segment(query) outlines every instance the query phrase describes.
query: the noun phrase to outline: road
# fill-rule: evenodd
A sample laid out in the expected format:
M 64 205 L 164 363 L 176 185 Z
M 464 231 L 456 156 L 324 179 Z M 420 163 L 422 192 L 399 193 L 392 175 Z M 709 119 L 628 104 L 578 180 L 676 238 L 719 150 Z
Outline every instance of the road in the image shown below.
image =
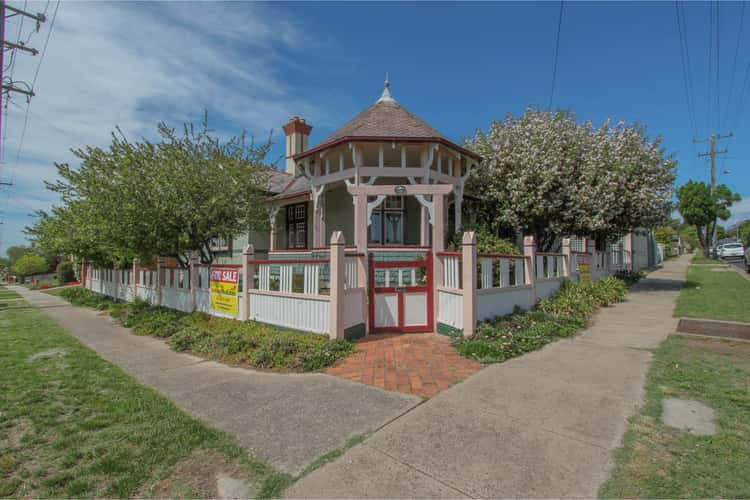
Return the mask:
M 722 259 L 723 261 L 736 267 L 741 270 L 745 270 L 744 258 L 740 257 L 734 257 L 730 258 Z

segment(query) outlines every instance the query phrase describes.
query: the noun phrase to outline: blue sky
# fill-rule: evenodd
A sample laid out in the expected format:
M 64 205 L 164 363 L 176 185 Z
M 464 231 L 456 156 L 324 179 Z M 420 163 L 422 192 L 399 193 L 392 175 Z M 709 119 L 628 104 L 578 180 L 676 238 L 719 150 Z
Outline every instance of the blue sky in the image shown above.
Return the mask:
M 508 113 L 519 114 L 529 105 L 545 107 L 549 102 L 559 3 L 275 3 L 190 3 L 64 3 L 60 6 L 32 101 L 24 143 L 16 162 L 26 103 L 17 95 L 9 107 L 2 179 L 15 185 L 0 192 L 0 252 L 25 240 L 21 229 L 33 220 L 29 214 L 56 201 L 43 187 L 43 181 L 55 179 L 54 161 L 74 161 L 68 148 L 107 144 L 110 130 L 119 125 L 130 137 L 152 136 L 158 120 L 176 125 L 189 120 L 198 121 L 206 108 L 214 128 L 225 134 L 245 129 L 262 139 L 272 130 L 277 141 L 273 158 L 283 155 L 280 126 L 292 115 L 304 116 L 313 126 L 313 144 L 373 102 L 381 92 L 384 73 L 390 72 L 392 94 L 405 106 L 456 142 Z M 734 65 L 742 4 L 722 1 L 719 12 L 719 84 L 717 93 L 715 56 L 709 73 L 710 5 L 704 1 L 684 4 L 697 130 L 692 129 L 685 96 L 674 3 L 586 3 L 565 3 L 553 106 L 572 109 L 579 119 L 599 123 L 609 117 L 643 123 L 651 135 L 663 134 L 665 146 L 679 159 L 678 185 L 689 179 L 708 180 L 708 163 L 695 155 L 705 147 L 691 143 L 695 133 L 702 137 L 713 132 L 734 132 L 728 159 L 718 165 L 733 172 L 718 178 L 743 196 L 734 217 L 750 218 L 750 90 L 746 87 L 744 113 L 739 113 L 739 98 L 750 59 L 750 8 Z M 13 70 L 13 79 L 31 81 L 39 59 L 20 55 Z M 28 44 L 41 48 L 51 23 L 47 22 Z M 29 2 L 29 10 L 54 12 L 55 2 Z M 17 19 L 8 22 L 8 33 L 17 33 Z M 709 77 L 712 81 L 712 106 L 709 114 Z M 714 103 L 719 94 L 721 118 Z M 26 23 L 23 38 L 30 34 Z

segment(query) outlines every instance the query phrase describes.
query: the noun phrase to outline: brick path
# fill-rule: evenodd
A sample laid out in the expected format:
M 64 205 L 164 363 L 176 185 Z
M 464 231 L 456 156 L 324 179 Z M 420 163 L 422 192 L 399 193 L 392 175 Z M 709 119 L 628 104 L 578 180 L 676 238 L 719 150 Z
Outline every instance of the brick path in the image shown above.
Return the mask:
M 412 394 L 422 397 L 430 397 L 477 372 L 481 369 L 481 363 L 467 359 L 458 354 L 452 346 L 448 337 L 433 333 L 428 334 L 390 334 L 369 336 L 356 343 L 357 353 L 350 356 L 334 367 L 327 369 L 326 373 L 388 390 Z

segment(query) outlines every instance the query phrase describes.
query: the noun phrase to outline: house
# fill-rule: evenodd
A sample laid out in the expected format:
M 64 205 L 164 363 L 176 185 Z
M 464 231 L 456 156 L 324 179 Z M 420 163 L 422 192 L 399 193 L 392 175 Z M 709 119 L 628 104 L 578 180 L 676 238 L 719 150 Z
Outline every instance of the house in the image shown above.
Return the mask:
M 286 139 L 286 156 L 285 171 L 273 171 L 269 183 L 271 214 L 271 234 L 252 234 L 218 246 L 217 263 L 239 263 L 242 248 L 250 241 L 255 246 L 256 254 L 310 256 L 326 248 L 333 232 L 341 231 L 348 245 L 361 250 L 389 251 L 432 248 L 433 244 L 441 250 L 448 231 L 460 231 L 464 184 L 471 168 L 479 163 L 479 156 L 456 144 L 405 108 L 391 95 L 388 80 L 379 99 L 372 105 L 313 147 L 308 147 L 312 126 L 300 117 L 293 117 L 283 128 Z M 435 197 L 439 198 L 440 207 L 435 207 Z
M 250 319 L 287 328 L 352 339 L 376 332 L 433 332 L 473 334 L 477 322 L 510 313 L 518 307 L 526 309 L 557 292 L 564 280 L 600 279 L 619 269 L 646 266 L 653 258 L 648 234 L 631 233 L 613 246 L 582 238 L 562 239 L 560 252 L 538 252 L 533 236 L 522 237 L 523 254 L 478 254 L 474 232 L 464 233 L 460 251 L 445 251 L 447 235 L 461 232 L 464 191 L 469 174 L 482 158 L 458 145 L 403 107 L 391 94 L 387 79 L 381 95 L 374 103 L 315 146 L 308 145 L 312 126 L 303 119 L 295 116 L 283 127 L 286 140 L 285 171 L 269 170 L 270 231 L 256 231 L 233 241 L 215 241 L 216 261 L 208 267 L 193 259 L 188 270 L 160 258 L 156 268 L 86 269 L 85 287 L 124 300 L 140 299 L 156 305 L 187 311 L 198 311 L 241 320 Z M 212 282 L 224 284 L 212 291 Z

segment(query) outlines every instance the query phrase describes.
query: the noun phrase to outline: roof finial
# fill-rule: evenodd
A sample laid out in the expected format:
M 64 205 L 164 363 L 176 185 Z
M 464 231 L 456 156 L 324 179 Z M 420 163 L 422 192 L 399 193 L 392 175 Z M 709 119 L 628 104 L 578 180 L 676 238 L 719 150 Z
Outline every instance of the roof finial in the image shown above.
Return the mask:
M 391 95 L 389 89 L 390 85 L 388 72 L 386 72 L 383 92 L 381 96 L 376 103 L 385 102 L 396 102 Z

